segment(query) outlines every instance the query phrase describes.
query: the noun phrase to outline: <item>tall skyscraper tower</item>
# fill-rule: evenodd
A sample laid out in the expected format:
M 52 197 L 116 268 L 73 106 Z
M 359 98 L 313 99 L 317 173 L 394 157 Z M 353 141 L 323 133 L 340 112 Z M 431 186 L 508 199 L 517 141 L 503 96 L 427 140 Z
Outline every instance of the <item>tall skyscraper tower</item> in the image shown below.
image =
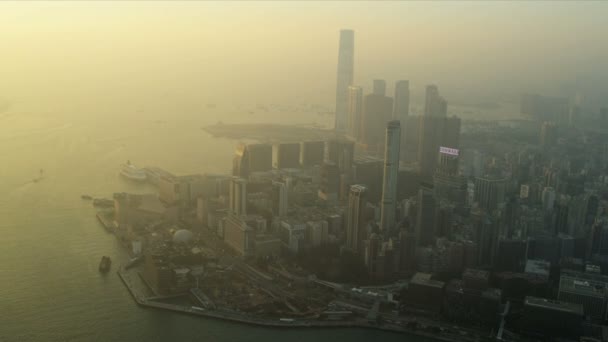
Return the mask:
M 409 113 L 410 93 L 409 88 L 409 80 L 398 80 L 395 85 L 395 91 L 393 113 L 393 120 L 399 120 L 402 128 L 405 127 L 406 123 Z
M 338 59 L 336 93 L 335 127 L 336 131 L 345 131 L 347 128 L 348 104 L 348 87 L 353 83 L 354 61 L 354 30 L 340 30 L 340 37 Z
M 386 80 L 376 79 L 374 80 L 373 81 L 373 94 L 384 96 L 386 95 Z
M 241 216 L 246 215 L 246 204 L 247 196 L 246 185 L 247 181 L 245 179 L 237 177 L 233 177 L 230 183 L 229 204 L 229 208 L 230 212 L 236 215 Z
M 381 221 L 380 230 L 387 231 L 393 227 L 395 223 L 395 219 L 397 187 L 397 183 L 399 167 L 400 145 L 400 138 L 401 130 L 399 121 L 396 120 L 388 122 L 386 130 L 386 135 L 383 184 L 383 192 L 381 206 Z
M 356 86 L 349 86 L 348 91 L 349 96 L 348 109 L 348 134 L 353 138 L 357 140 L 359 139 L 362 122 L 363 98 L 363 91 L 362 87 Z
M 348 209 L 346 221 L 346 247 L 352 251 L 357 252 L 362 250 L 362 244 L 365 237 L 366 217 L 365 212 L 367 200 L 366 198 L 367 188 L 362 185 L 352 185 L 350 188 Z
M 426 88 L 424 115 L 426 116 L 443 117 L 447 117 L 447 102 L 439 93 L 438 89 L 436 85 L 428 85 Z

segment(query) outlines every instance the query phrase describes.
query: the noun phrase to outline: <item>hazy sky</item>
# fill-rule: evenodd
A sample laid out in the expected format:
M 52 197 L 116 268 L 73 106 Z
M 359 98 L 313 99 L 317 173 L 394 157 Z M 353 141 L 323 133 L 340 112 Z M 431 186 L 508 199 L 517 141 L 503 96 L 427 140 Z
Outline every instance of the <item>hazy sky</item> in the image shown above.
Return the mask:
M 608 2 L 417 2 L 395 1 L 365 2 L 360 1 L 316 2 L 301 1 L 243 2 L 162 2 L 158 1 L 110 2 L 75 1 L 13 2 L 1 1 L 0 10 L 0 98 L 22 101 L 36 101 L 62 107 L 112 106 L 162 101 L 193 105 L 210 102 L 269 103 L 334 103 L 338 29 L 349 28 L 355 29 L 355 82 L 370 90 L 372 78 L 386 78 L 390 85 L 397 79 L 409 79 L 415 95 L 429 82 L 436 82 L 449 101 L 474 101 L 482 96 L 512 98 L 521 91 L 532 90 L 551 93 L 561 89 L 582 90 L 589 99 L 608 94 L 608 43 Z

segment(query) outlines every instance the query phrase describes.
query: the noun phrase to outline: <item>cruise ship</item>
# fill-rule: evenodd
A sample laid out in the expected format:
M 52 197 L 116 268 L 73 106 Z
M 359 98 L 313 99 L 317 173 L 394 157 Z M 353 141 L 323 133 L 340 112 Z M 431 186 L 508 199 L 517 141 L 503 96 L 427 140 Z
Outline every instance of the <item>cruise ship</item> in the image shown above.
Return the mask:
M 147 178 L 146 174 L 143 169 L 139 169 L 132 164 L 128 160 L 127 163 L 123 165 L 120 174 L 126 178 L 137 181 L 145 181 Z

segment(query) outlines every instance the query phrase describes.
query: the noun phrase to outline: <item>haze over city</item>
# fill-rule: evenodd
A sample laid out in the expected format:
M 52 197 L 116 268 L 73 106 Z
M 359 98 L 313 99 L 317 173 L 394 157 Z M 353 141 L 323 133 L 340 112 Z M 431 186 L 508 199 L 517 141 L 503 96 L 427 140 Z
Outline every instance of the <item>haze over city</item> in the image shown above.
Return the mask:
M 0 341 L 371 341 L 608 341 L 608 44 L 608 2 L 351 1 L 0 1 L 0 236 Z
M 196 106 L 200 101 L 254 103 L 332 103 L 337 36 L 340 28 L 356 29 L 355 83 L 365 85 L 372 79 L 409 79 L 414 97 L 422 99 L 425 83 L 438 83 L 452 102 L 516 100 L 522 91 L 558 94 L 582 91 L 595 104 L 608 93 L 601 81 L 608 77 L 605 65 L 608 49 L 604 41 L 606 4 L 599 2 L 405 2 L 226 2 L 2 2 L 2 53 L 0 66 L 4 81 L 0 89 L 2 99 L 44 102 L 54 106 L 126 105 L 134 103 L 169 102 L 176 106 Z

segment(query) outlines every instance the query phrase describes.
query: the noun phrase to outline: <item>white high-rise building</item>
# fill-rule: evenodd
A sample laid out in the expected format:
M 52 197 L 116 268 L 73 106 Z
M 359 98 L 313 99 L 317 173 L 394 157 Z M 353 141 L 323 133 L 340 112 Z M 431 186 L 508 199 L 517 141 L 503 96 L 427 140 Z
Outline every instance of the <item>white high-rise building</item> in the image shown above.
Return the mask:
M 387 123 L 386 133 L 383 186 L 381 209 L 381 221 L 380 230 L 386 231 L 394 226 L 395 222 L 396 204 L 397 198 L 397 183 L 399 167 L 400 145 L 400 123 L 397 119 Z
M 335 124 L 335 129 L 338 131 L 346 131 L 348 119 L 348 87 L 353 83 L 354 61 L 354 30 L 340 30 L 340 36 L 337 72 L 336 97 Z
M 230 189 L 229 206 L 230 212 L 234 214 L 239 216 L 243 216 L 247 215 L 246 208 L 247 197 L 247 193 L 246 186 L 247 182 L 245 179 L 237 177 L 232 177 L 230 184 Z

